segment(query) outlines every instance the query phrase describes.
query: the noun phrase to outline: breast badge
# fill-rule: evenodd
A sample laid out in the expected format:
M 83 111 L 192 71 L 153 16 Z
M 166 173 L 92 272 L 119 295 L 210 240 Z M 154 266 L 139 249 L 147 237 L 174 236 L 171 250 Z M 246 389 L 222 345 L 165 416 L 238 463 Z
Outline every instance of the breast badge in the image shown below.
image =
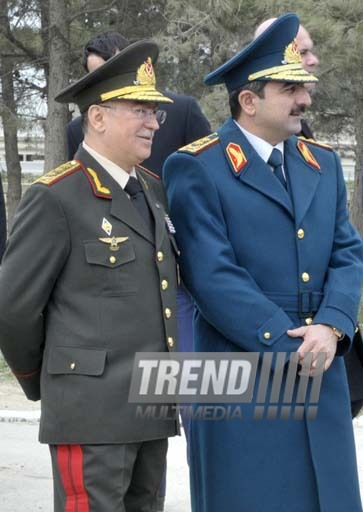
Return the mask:
M 110 247 L 109 247 L 111 251 L 118 251 L 119 249 L 119 245 L 129 239 L 129 237 L 113 237 L 111 238 L 99 238 L 100 241 L 106 244 L 109 244 Z
M 102 223 L 102 230 L 109 236 L 111 235 L 112 229 L 112 224 L 105 218 L 103 218 Z

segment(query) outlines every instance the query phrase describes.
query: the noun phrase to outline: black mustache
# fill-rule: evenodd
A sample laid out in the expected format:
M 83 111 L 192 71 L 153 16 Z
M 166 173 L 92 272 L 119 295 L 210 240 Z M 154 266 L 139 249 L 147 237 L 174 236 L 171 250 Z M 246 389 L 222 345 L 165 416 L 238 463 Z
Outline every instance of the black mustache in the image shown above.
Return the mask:
M 290 115 L 294 115 L 303 114 L 305 113 L 305 107 L 301 107 L 297 108 L 291 111 Z

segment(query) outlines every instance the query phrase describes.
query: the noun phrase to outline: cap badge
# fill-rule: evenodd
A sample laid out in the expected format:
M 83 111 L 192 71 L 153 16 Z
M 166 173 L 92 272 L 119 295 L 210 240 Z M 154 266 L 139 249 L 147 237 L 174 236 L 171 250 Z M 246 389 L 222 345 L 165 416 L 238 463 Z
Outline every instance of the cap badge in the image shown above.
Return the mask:
M 156 82 L 154 71 L 151 58 L 149 56 L 146 61 L 138 68 L 136 76 L 136 80 L 134 81 L 134 85 L 150 85 L 154 86 Z
M 239 175 L 244 166 L 247 164 L 247 159 L 242 149 L 238 144 L 234 143 L 229 143 L 226 150 L 229 158 L 233 167 L 234 172 L 238 175 Z
M 302 61 L 301 55 L 298 49 L 297 44 L 295 38 L 285 49 L 284 55 L 284 59 L 282 60 L 282 64 L 294 64 L 301 63 Z

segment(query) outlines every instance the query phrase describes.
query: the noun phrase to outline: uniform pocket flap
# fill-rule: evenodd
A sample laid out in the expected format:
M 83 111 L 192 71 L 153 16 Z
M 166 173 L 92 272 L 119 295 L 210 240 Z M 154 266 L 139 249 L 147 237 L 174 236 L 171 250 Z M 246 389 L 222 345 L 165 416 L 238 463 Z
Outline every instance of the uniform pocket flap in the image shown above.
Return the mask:
M 85 348 L 71 347 L 55 347 L 51 349 L 48 360 L 47 369 L 49 374 L 71 374 L 97 376 L 102 375 L 104 371 L 107 351 L 105 350 L 101 350 Z
M 84 243 L 86 260 L 89 264 L 100 265 L 110 268 L 114 268 L 131 261 L 135 260 L 135 252 L 131 241 L 128 239 L 118 244 L 116 250 L 110 250 L 111 245 L 100 241 L 85 241 Z

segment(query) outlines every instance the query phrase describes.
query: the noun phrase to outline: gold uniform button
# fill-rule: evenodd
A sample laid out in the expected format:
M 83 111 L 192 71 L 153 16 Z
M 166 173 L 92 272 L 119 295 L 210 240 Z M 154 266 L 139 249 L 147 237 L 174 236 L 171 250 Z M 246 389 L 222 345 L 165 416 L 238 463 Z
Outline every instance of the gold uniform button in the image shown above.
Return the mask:
M 116 257 L 114 256 L 110 256 L 109 260 L 111 264 L 117 263 L 116 262 Z
M 310 317 L 306 317 L 308 318 L 305 318 L 305 321 L 306 325 L 311 325 L 313 321 L 314 320 Z
M 162 290 L 166 290 L 168 287 L 168 281 L 166 280 L 162 280 L 161 284 Z
M 158 262 L 162 262 L 164 259 L 164 253 L 162 251 L 158 251 L 157 254 L 157 258 Z
M 308 282 L 310 281 L 310 275 L 308 273 L 304 272 L 305 273 L 302 273 L 301 277 L 303 282 L 307 283 Z
M 297 235 L 299 239 L 303 239 L 305 235 L 305 233 L 303 229 L 301 228 L 297 231 Z
M 168 320 L 172 315 L 172 313 L 171 309 L 167 308 L 165 310 L 165 316 Z
M 73 370 L 76 368 L 76 365 L 73 361 L 70 365 L 70 369 Z
M 174 347 L 174 341 L 173 337 L 168 337 L 167 342 L 169 347 L 172 348 Z
M 264 334 L 264 338 L 267 340 L 269 340 L 271 337 L 271 333 L 269 332 L 265 332 Z

